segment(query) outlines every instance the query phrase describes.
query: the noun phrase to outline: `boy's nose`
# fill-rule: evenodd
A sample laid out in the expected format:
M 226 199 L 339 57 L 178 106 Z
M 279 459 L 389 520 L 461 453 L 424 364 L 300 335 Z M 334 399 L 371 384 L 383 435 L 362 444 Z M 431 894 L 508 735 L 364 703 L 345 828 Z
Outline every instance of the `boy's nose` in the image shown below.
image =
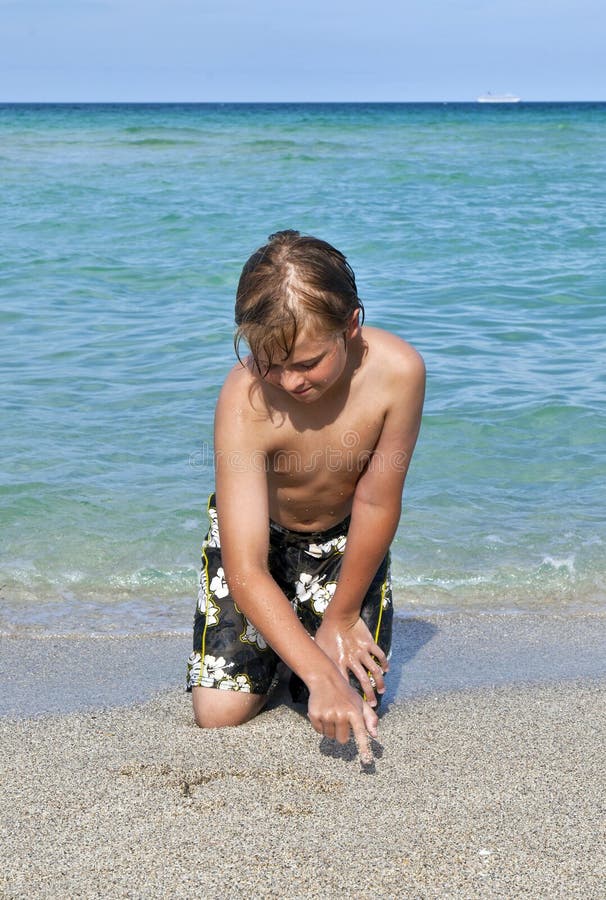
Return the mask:
M 282 387 L 288 391 L 295 391 L 303 387 L 305 382 L 303 376 L 299 373 L 294 372 L 282 371 L 280 381 Z

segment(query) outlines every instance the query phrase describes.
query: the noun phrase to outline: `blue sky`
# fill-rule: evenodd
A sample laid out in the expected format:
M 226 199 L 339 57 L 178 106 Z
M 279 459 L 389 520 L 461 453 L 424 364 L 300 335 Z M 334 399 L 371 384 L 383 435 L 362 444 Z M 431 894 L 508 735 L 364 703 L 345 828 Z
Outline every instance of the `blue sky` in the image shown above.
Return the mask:
M 335 0 L 307 0 L 302 4 L 282 0 L 37 0 L 0 0 L 0 101 L 154 101 L 471 100 L 484 91 L 514 92 L 528 100 L 606 100 L 606 3 L 602 0 Z

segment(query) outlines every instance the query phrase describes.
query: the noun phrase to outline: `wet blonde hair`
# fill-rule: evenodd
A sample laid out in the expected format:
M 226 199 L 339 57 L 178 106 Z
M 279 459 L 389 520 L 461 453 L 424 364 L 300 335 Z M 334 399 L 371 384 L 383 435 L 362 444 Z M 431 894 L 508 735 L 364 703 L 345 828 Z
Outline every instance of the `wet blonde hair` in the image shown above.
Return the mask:
M 248 344 L 257 368 L 267 371 L 275 359 L 285 360 L 292 352 L 298 332 L 312 323 L 320 333 L 337 334 L 346 330 L 355 311 L 360 308 L 363 321 L 364 307 L 358 296 L 354 273 L 343 254 L 325 241 L 289 229 L 271 235 L 266 244 L 253 253 L 244 266 L 237 289 L 235 309 L 236 332 L 233 343 L 240 360 L 239 346 L 242 339 Z

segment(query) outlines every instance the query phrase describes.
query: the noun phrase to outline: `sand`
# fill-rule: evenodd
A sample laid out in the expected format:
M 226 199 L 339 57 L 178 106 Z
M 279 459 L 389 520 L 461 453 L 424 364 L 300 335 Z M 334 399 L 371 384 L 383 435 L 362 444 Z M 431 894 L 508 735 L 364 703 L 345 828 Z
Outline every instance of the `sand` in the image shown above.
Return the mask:
M 382 718 L 373 767 L 362 767 L 351 744 L 342 748 L 317 736 L 300 710 L 276 697 L 273 707 L 242 728 L 203 732 L 192 725 L 190 699 L 180 688 L 165 689 L 150 700 L 121 708 L 93 709 L 21 719 L 9 715 L 0 720 L 2 850 L 0 888 L 5 897 L 186 898 L 410 898 L 606 898 L 606 780 L 605 775 L 606 681 L 597 677 L 553 682 L 476 687 L 393 699 Z M 82 653 L 87 642 L 75 641 Z

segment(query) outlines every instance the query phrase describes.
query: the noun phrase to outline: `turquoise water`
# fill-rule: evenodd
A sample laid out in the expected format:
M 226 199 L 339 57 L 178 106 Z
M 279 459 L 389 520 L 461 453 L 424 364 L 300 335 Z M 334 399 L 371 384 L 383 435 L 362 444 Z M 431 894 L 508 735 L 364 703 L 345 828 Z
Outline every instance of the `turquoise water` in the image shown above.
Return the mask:
M 325 237 L 346 252 L 356 272 L 369 321 L 406 337 L 424 354 L 428 369 L 428 393 L 423 428 L 408 480 L 402 522 L 393 548 L 397 606 L 403 612 L 550 608 L 561 614 L 605 606 L 606 303 L 606 104 L 560 104 L 493 107 L 453 105 L 0 106 L 0 364 L 1 370 L 0 631 L 105 632 L 188 631 L 192 616 L 206 495 L 212 486 L 212 414 L 219 385 L 232 362 L 232 303 L 239 270 L 250 252 L 278 228 L 293 227 Z

